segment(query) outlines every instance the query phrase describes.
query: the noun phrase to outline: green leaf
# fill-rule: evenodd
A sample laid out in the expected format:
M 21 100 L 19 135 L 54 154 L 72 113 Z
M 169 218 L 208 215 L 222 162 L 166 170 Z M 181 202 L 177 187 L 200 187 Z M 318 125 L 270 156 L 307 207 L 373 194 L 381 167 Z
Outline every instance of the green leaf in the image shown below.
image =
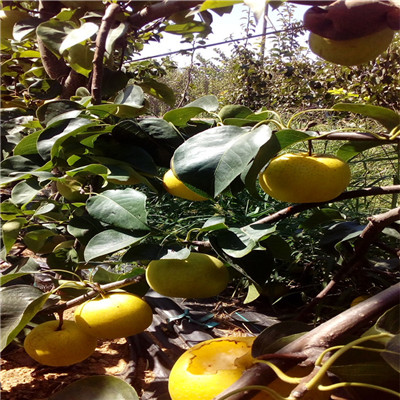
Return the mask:
M 106 52 L 106 56 L 110 56 L 112 55 L 117 42 L 120 38 L 124 37 L 124 36 L 129 28 L 129 23 L 125 22 L 120 22 L 118 26 L 110 30 L 107 36 L 106 44 L 105 48 Z
M 105 284 L 122 280 L 124 279 L 133 277 L 141 275 L 145 272 L 143 268 L 135 268 L 130 271 L 127 273 L 118 273 L 112 272 L 101 267 L 98 267 L 94 275 L 93 276 L 93 281 L 98 283 L 101 284 Z
M 43 292 L 36 288 L 30 285 L 14 285 L 12 286 L 4 287 L 0 288 L 1 316 L 0 326 L 1 328 L 1 342 L 0 351 L 2 351 L 17 335 L 36 314 L 43 306 L 52 293 L 43 294 Z
M 36 253 L 39 253 L 47 241 L 50 237 L 57 236 L 55 235 L 57 234 L 49 229 L 42 228 L 44 229 L 36 229 L 28 232 L 24 235 L 23 240 L 27 247 L 32 251 Z
M 67 119 L 56 122 L 44 129 L 38 139 L 37 146 L 39 153 L 45 160 L 55 156 L 58 149 L 66 139 L 86 130 L 90 126 L 96 126 L 96 123 L 84 118 L 76 118 L 72 119 Z
M 324 231 L 324 235 L 319 244 L 324 247 L 327 246 L 334 246 L 342 242 L 353 239 L 359 237 L 365 226 L 352 221 L 348 221 L 344 222 L 340 222 L 331 226 Z
M 397 305 L 384 313 L 376 322 L 375 327 L 379 332 L 388 332 L 397 336 L 400 332 L 400 305 Z
M 37 27 L 36 32 L 38 36 L 44 43 L 47 48 L 57 55 L 61 55 L 60 47 L 65 39 L 69 33 L 75 30 L 74 24 L 69 21 L 60 21 L 55 19 L 51 19 L 47 21 L 42 23 Z
M 144 97 L 143 90 L 139 86 L 135 85 L 128 85 L 125 89 L 118 93 L 114 100 L 114 103 L 122 105 L 127 105 L 138 108 L 142 107 L 144 103 Z
M 245 299 L 244 299 L 243 303 L 246 304 L 250 303 L 258 298 L 261 294 L 259 287 L 255 284 L 254 283 L 250 283 L 247 290 L 247 294 Z
M 41 131 L 37 131 L 35 132 L 22 138 L 19 143 L 15 146 L 14 151 L 14 156 L 20 155 L 22 156 L 26 156 L 34 154 L 38 154 L 37 148 L 36 146 L 37 140 L 39 136 L 41 133 Z
M 28 91 L 30 96 L 37 99 L 45 100 L 52 99 L 56 97 L 61 94 L 62 90 L 62 86 L 58 81 L 49 79 L 41 79 L 29 86 Z
M 45 127 L 53 122 L 56 122 L 57 120 L 64 119 L 66 115 L 70 115 L 69 113 L 75 111 L 75 118 L 84 110 L 83 106 L 75 102 L 67 100 L 55 100 L 46 103 L 40 106 L 37 110 L 37 116 L 41 125 Z
M 279 141 L 281 148 L 284 149 L 291 146 L 296 143 L 307 140 L 316 135 L 310 132 L 296 131 L 298 130 L 289 129 L 285 129 L 277 132 L 276 131 L 276 135 Z
M 19 235 L 21 229 L 25 224 L 27 222 L 25 218 L 14 218 L 2 224 L 2 238 L 6 254 L 8 254 L 15 242 Z
M 175 126 L 182 127 L 186 125 L 189 120 L 205 111 L 199 107 L 183 107 L 185 108 L 180 108 L 169 111 L 163 115 L 163 119 L 175 125 Z
M 86 245 L 92 237 L 99 233 L 104 229 L 101 223 L 96 219 L 86 214 L 81 216 L 76 215 L 72 218 L 67 226 L 68 233 L 78 239 L 81 244 Z
M 245 176 L 244 180 L 247 189 L 252 196 L 256 198 L 259 198 L 258 192 L 256 184 L 259 174 L 264 167 L 268 163 L 271 158 L 275 157 L 281 148 L 281 144 L 278 140 L 277 136 L 272 134 L 268 141 L 261 146 Z
M 337 103 L 332 108 L 336 111 L 345 111 L 360 114 L 374 119 L 387 128 L 389 131 L 400 124 L 400 114 L 388 108 L 366 104 L 342 103 Z
M 69 32 L 64 39 L 59 48 L 60 55 L 66 50 L 69 49 L 75 45 L 81 43 L 85 41 L 97 33 L 99 27 L 97 24 L 90 22 L 86 22 L 80 26 L 80 27 Z
M 108 229 L 99 233 L 90 239 L 84 251 L 84 258 L 86 262 L 88 262 L 98 257 L 118 251 L 123 249 L 133 244 L 142 240 L 147 234 L 147 232 L 142 233 L 140 232 L 132 233 L 134 232 L 125 232 L 117 230 L 112 229 Z
M 38 25 L 43 21 L 38 18 L 34 18 L 33 17 L 25 19 L 24 19 L 16 23 L 13 28 L 13 38 L 18 41 L 21 41 L 26 38 L 33 33 L 34 33 Z
M 394 369 L 398 372 L 400 372 L 400 334 L 398 334 L 391 338 L 390 340 L 386 345 L 385 351 L 382 352 L 381 355 L 386 362 Z
M 300 224 L 303 229 L 312 229 L 324 224 L 330 223 L 334 221 L 339 221 L 344 220 L 344 217 L 338 210 L 329 208 L 324 208 L 320 209 L 314 209 L 311 216 L 306 219 Z
M 0 276 L 0 286 L 4 286 L 7 283 L 20 277 L 32 274 L 38 272 L 41 268 L 39 264 L 32 258 L 27 258 L 20 263 L 23 265 L 18 265 L 17 267 L 10 271 L 6 274 Z
M 30 202 L 39 192 L 42 188 L 38 183 L 36 178 L 32 179 L 28 179 L 20 182 L 15 185 L 12 190 L 11 195 L 11 201 L 18 206 L 22 206 Z
M 303 335 L 311 329 L 310 326 L 302 322 L 296 321 L 284 321 L 273 325 L 263 330 L 257 337 L 252 346 L 252 353 L 253 357 L 257 357 L 266 354 L 274 353 L 290 342 Z
M 100 221 L 118 228 L 129 230 L 139 230 L 146 231 L 150 229 L 147 225 L 146 196 L 142 193 L 134 189 L 129 188 L 122 190 L 108 190 L 90 198 L 86 203 L 87 209 L 90 215 Z
M 245 106 L 239 105 L 225 105 L 220 111 L 218 114 L 222 121 L 229 118 L 239 118 L 243 119 L 247 117 L 249 115 L 253 113 L 251 109 Z
M 336 156 L 344 161 L 348 161 L 350 160 L 362 152 L 368 149 L 383 145 L 376 140 L 366 141 L 355 141 L 350 141 L 342 145 L 336 152 Z
M 210 9 L 223 8 L 237 4 L 243 3 L 243 0 L 207 0 L 202 3 L 202 4 L 199 10 L 200 11 L 204 11 Z
M 106 112 L 121 118 L 133 118 L 139 115 L 143 112 L 144 108 L 145 101 L 144 94 L 142 88 L 136 85 L 129 85 L 117 94 L 113 102 L 113 103 L 102 104 L 89 107 L 87 108 L 93 112 L 100 111 Z
M 244 0 L 244 2 L 250 9 L 253 13 L 257 22 L 263 18 L 264 18 L 265 12 L 266 3 L 265 1 L 253 0 Z
M 215 95 L 208 95 L 201 97 L 186 105 L 184 108 L 188 107 L 189 108 L 194 107 L 198 107 L 203 109 L 204 111 L 209 112 L 214 112 L 218 109 L 219 105 L 219 101 Z
M 225 217 L 215 216 L 210 218 L 205 222 L 200 230 L 200 232 L 204 232 L 213 231 L 221 229 L 227 229 L 228 227 L 225 223 Z
M 199 98 L 192 102 L 181 108 L 175 109 L 168 112 L 163 116 L 164 120 L 168 121 L 177 126 L 185 126 L 188 121 L 199 114 L 205 112 L 213 112 L 217 110 L 219 106 L 218 99 L 213 95 L 210 95 Z
M 228 187 L 230 183 L 246 169 L 249 163 L 257 154 L 261 146 L 265 144 L 271 137 L 272 133 L 269 127 L 263 125 L 253 130 L 231 126 L 222 126 L 206 130 L 190 138 L 179 147 L 175 152 L 171 164 L 175 174 L 182 181 L 204 192 L 213 197 L 219 194 Z
M 189 33 L 201 33 L 199 32 L 209 33 L 211 32 L 211 28 L 207 25 L 205 24 L 201 21 L 197 21 L 193 20 L 186 23 L 178 24 L 167 25 L 165 29 L 165 31 L 172 34 L 176 34 L 183 35 Z
M 31 155 L 27 156 L 16 155 L 7 158 L 1 162 L 1 166 L 2 174 L 0 181 L 1 184 L 9 183 L 29 176 L 35 171 L 41 167 L 43 160 L 38 156 Z
M 68 49 L 67 59 L 72 69 L 73 69 L 80 74 L 84 76 L 88 78 L 93 68 L 93 63 L 94 53 L 92 49 L 88 46 L 83 45 L 79 43 Z
M 162 101 L 163 101 L 170 106 L 173 107 L 176 101 L 176 97 L 174 91 L 170 87 L 165 84 L 150 78 L 146 78 L 144 81 L 138 84 L 145 92 Z
M 92 376 L 84 378 L 74 382 L 58 392 L 50 396 L 48 400 L 80 400 L 84 399 L 97 400 L 140 400 L 134 388 L 122 379 L 108 375 L 100 375 L 98 376 Z
M 274 258 L 287 261 L 291 260 L 292 249 L 288 243 L 280 236 L 275 234 L 269 236 L 263 241 L 262 245 L 267 247 L 270 252 Z

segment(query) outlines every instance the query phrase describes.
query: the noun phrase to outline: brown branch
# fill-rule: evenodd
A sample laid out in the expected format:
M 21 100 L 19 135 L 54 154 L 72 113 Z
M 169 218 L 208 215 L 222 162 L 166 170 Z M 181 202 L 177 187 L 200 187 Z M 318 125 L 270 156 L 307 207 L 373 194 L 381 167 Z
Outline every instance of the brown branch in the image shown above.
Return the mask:
M 137 30 L 149 23 L 157 19 L 167 17 L 177 12 L 190 9 L 204 2 L 203 0 L 191 1 L 181 1 L 171 1 L 161 2 L 148 6 L 136 13 L 130 16 L 127 21 L 128 21 L 134 30 Z
M 276 352 L 277 355 L 284 354 L 292 354 L 298 358 L 303 354 L 310 362 L 314 362 L 321 353 L 343 337 L 374 321 L 387 310 L 398 304 L 400 296 L 400 283 L 397 283 L 367 300 L 343 312 L 315 328 L 282 348 Z M 269 366 L 264 364 L 259 363 L 254 365 L 243 373 L 242 377 L 231 386 L 223 392 L 215 397 L 214 400 L 218 400 L 231 391 L 251 385 L 268 385 L 276 376 Z M 269 360 L 281 369 L 286 370 L 293 365 L 293 361 L 287 358 L 277 357 L 278 358 Z M 243 400 L 251 399 L 256 394 L 243 391 L 228 398 L 231 400 Z
M 41 57 L 43 66 L 47 75 L 52 79 L 60 81 L 60 82 L 68 76 L 70 69 L 66 64 L 63 58 L 60 59 L 47 48 L 41 39 L 37 34 L 37 41 L 38 47 Z M 41 19 L 46 20 L 56 15 L 60 10 L 60 2 L 56 1 L 40 1 L 38 10 Z
M 103 77 L 103 65 L 105 50 L 106 41 L 110 30 L 114 22 L 116 14 L 121 10 L 120 5 L 112 3 L 108 6 L 102 19 L 102 21 L 96 40 L 96 48 L 93 60 L 93 72 L 92 79 L 91 92 L 93 99 L 93 104 L 100 104 L 101 102 L 102 81 Z
M 353 198 L 389 194 L 400 193 L 400 185 L 390 185 L 392 186 L 378 187 L 374 187 L 343 192 L 342 194 L 328 202 L 318 203 L 306 203 L 296 204 L 283 209 L 275 213 L 269 215 L 249 225 L 272 223 L 277 222 L 288 217 L 309 209 L 329 203 L 336 202 Z
M 138 276 L 124 279 L 119 281 L 113 282 L 107 284 L 99 285 L 99 288 L 95 290 L 92 290 L 84 294 L 66 302 L 54 305 L 40 310 L 38 314 L 45 314 L 49 315 L 55 313 L 59 313 L 64 311 L 68 309 L 83 303 L 88 300 L 95 297 L 99 294 L 99 291 L 107 292 L 113 290 L 122 288 L 129 285 L 137 283 L 143 279 L 145 275 L 140 275 Z
M 369 218 L 369 222 L 360 235 L 358 240 L 355 244 L 355 250 L 351 257 L 346 261 L 345 261 L 340 269 L 328 284 L 302 311 L 297 319 L 301 319 L 336 286 L 338 282 L 339 282 L 352 271 L 356 268 L 362 266 L 365 260 L 365 255 L 369 247 L 379 233 L 386 227 L 400 219 L 400 206 L 399 208 L 393 209 L 385 213 L 373 216 Z

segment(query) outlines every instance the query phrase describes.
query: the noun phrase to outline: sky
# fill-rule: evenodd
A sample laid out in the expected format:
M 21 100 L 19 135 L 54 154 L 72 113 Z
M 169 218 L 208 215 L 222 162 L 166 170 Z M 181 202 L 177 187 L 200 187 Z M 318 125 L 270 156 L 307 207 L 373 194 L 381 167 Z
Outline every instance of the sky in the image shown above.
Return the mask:
M 244 18 L 247 16 L 248 7 L 242 4 L 236 4 L 230 14 L 225 14 L 221 17 L 212 11 L 213 21 L 212 28 L 213 32 L 206 40 L 207 44 L 217 43 L 229 39 L 233 39 L 240 38 L 245 36 L 243 25 L 245 22 Z M 153 57 L 162 54 L 183 49 L 190 49 L 191 43 L 180 43 L 181 36 L 167 33 L 163 33 L 163 37 L 160 43 L 153 42 L 149 45 L 145 46 L 141 54 L 133 59 L 138 60 L 147 57 Z M 195 55 L 199 54 L 205 58 L 216 57 L 214 49 L 217 48 L 229 55 L 231 46 L 228 44 L 218 46 L 197 50 Z M 278 12 L 270 9 L 269 14 L 273 26 L 268 22 L 268 30 L 273 30 L 274 27 L 279 30 L 279 23 L 277 19 Z M 170 55 L 178 64 L 179 66 L 183 67 L 190 64 L 190 56 L 175 55 Z M 296 6 L 295 18 L 301 20 L 304 13 L 308 7 L 304 6 Z M 262 21 L 258 22 L 254 35 L 261 33 L 262 29 Z M 260 38 L 253 38 L 251 42 L 260 42 Z M 268 37 L 267 39 L 267 47 L 268 45 Z

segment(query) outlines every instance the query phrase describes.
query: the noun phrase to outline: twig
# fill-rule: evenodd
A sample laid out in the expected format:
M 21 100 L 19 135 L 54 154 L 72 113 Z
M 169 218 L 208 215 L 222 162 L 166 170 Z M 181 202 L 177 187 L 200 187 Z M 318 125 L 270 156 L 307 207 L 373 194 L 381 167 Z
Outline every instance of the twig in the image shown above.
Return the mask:
M 334 199 L 330 200 L 329 202 L 317 203 L 308 203 L 296 204 L 283 209 L 275 213 L 269 215 L 249 225 L 272 223 L 276 222 L 303 211 L 319 206 L 329 203 L 336 202 L 348 199 L 369 196 L 382 195 L 387 194 L 400 193 L 400 185 L 389 185 L 391 186 L 379 187 L 374 187 L 355 190 L 351 191 L 347 191 L 343 193 Z
M 99 294 L 99 290 L 105 292 L 117 289 L 133 284 L 137 283 L 144 278 L 143 274 L 138 276 L 124 279 L 119 281 L 113 282 L 107 284 L 99 285 L 99 289 L 89 291 L 83 295 L 77 297 L 73 299 L 63 303 L 50 306 L 41 310 L 38 314 L 45 314 L 49 315 L 55 313 L 59 313 L 64 311 L 68 309 L 83 303 L 88 300 L 95 297 Z
M 112 3 L 108 6 L 102 19 L 102 22 L 96 40 L 96 48 L 93 60 L 93 74 L 92 79 L 91 92 L 93 99 L 93 104 L 100 104 L 101 102 L 102 81 L 103 77 L 103 65 L 105 50 L 106 40 L 113 23 L 115 19 L 116 14 L 120 11 L 120 5 Z

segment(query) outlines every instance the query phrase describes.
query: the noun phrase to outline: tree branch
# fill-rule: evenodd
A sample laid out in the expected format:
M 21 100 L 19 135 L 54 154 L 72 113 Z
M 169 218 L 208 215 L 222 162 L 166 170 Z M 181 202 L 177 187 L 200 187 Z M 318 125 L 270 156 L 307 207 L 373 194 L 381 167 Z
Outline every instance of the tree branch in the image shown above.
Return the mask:
M 103 65 L 105 50 L 106 40 L 113 23 L 115 19 L 116 14 L 121 10 L 119 5 L 113 3 L 108 6 L 104 15 L 102 21 L 96 40 L 96 48 L 93 60 L 93 72 L 92 79 L 91 92 L 93 99 L 93 104 L 100 104 L 101 102 L 102 81 L 103 77 Z
M 173 14 L 177 12 L 185 10 L 190 9 L 204 2 L 203 0 L 191 1 L 177 1 L 165 1 L 150 5 L 129 17 L 128 21 L 134 30 L 137 30 L 149 23 L 159 18 L 168 17 Z
M 61 81 L 69 75 L 70 69 L 66 64 L 63 58 L 58 59 L 44 44 L 40 37 L 37 34 L 37 41 L 38 47 L 41 57 L 43 66 L 48 76 L 52 79 L 56 80 Z M 60 10 L 60 1 L 40 1 L 39 3 L 39 15 L 41 19 L 46 20 L 57 14 Z
M 374 187 L 343 192 L 342 194 L 328 202 L 318 203 L 306 203 L 296 204 L 283 209 L 275 213 L 269 215 L 249 225 L 272 223 L 277 222 L 288 217 L 309 209 L 329 203 L 340 201 L 348 199 L 369 196 L 389 194 L 400 193 L 400 185 L 390 185 L 392 186 L 378 187 Z
M 387 310 L 398 304 L 400 293 L 400 283 L 397 283 L 367 300 L 343 312 L 315 328 L 282 348 L 276 352 L 278 356 L 282 354 L 292 354 L 296 356 L 303 354 L 309 361 L 314 362 L 323 351 L 331 346 L 342 337 L 349 334 L 375 320 Z M 231 391 L 251 385 L 266 385 L 276 378 L 275 374 L 268 365 L 257 363 L 243 373 L 242 377 L 231 386 L 223 392 L 215 397 L 214 400 L 218 400 Z M 286 356 L 268 359 L 282 370 L 286 370 L 292 366 L 294 362 Z M 255 393 L 250 393 L 244 391 L 229 397 L 229 400 L 245 400 L 253 398 Z

